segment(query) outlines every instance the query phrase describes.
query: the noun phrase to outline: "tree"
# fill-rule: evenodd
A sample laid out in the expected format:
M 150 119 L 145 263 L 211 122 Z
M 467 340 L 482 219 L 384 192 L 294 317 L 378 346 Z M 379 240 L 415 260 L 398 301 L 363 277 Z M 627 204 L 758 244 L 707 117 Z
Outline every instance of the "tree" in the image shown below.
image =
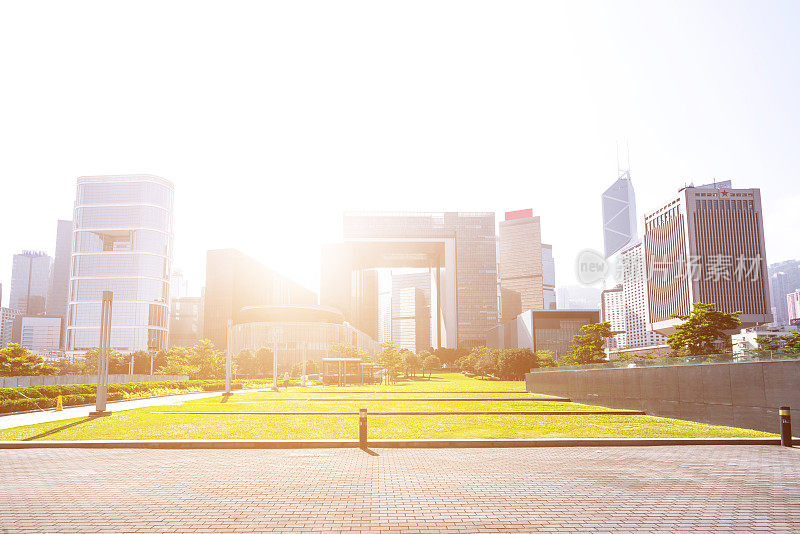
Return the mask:
M 400 352 L 396 347 L 393 341 L 388 341 L 381 344 L 382 348 L 378 358 L 380 367 L 386 371 L 387 378 L 387 382 L 391 382 L 395 381 L 404 368 L 403 358 Z
M 555 352 L 548 350 L 541 350 L 536 352 L 536 362 L 538 367 L 556 367 L 558 364 L 555 358 Z
M 256 376 L 257 362 L 255 355 L 248 349 L 242 349 L 236 356 L 234 360 L 236 367 L 237 375 L 252 377 Z
M 332 343 L 330 351 L 336 358 L 355 358 L 367 361 L 367 351 L 360 349 L 355 345 L 344 343 Z
M 190 379 L 217 379 L 225 377 L 225 359 L 210 340 L 204 338 L 192 347 L 172 347 L 166 353 L 166 363 L 158 369 L 158 374 L 188 375 Z
M 538 362 L 534 356 L 533 352 L 527 348 L 517 348 L 513 349 L 505 349 L 498 352 L 498 377 L 504 380 L 522 380 L 527 372 L 532 368 L 538 367 Z
M 422 361 L 422 366 L 423 372 L 427 371 L 429 380 L 433 371 L 437 370 L 441 370 L 442 364 L 439 358 L 435 355 L 427 352 L 423 352 L 422 355 L 425 355 Z
M 433 354 L 437 356 L 443 364 L 453 365 L 460 359 L 469 354 L 469 349 L 460 348 L 456 349 L 450 348 L 438 348 L 433 350 Z
M 603 361 L 605 357 L 603 350 L 605 340 L 611 337 L 611 327 L 609 322 L 600 322 L 581 326 L 579 333 L 572 337 L 572 346 L 569 352 L 564 359 L 564 363 L 581 365 L 594 363 Z
M 421 365 L 421 361 L 419 357 L 414 353 L 407 350 L 403 352 L 404 373 L 406 377 L 415 376 L 416 371 L 420 369 Z
M 59 370 L 57 367 L 45 364 L 43 358 L 37 354 L 30 352 L 27 348 L 15 343 L 12 343 L 0 351 L 0 376 L 20 376 L 51 375 L 58 374 Z
M 308 359 L 306 362 L 306 375 L 316 374 L 320 373 L 318 365 L 317 360 L 313 359 Z M 291 374 L 296 377 L 301 375 L 303 370 L 303 366 L 302 362 L 296 362 L 292 367 Z
M 792 354 L 800 352 L 800 332 L 795 332 L 789 335 L 782 336 L 784 347 L 784 351 Z
M 675 331 L 668 336 L 668 343 L 674 352 L 678 352 L 684 349 L 691 355 L 711 354 L 719 351 L 714 345 L 729 339 L 725 331 L 737 330 L 740 326 L 739 311 L 727 313 L 716 309 L 716 304 L 709 304 L 696 302 L 688 315 L 675 314 L 670 316 L 684 321 L 675 326 Z
M 497 376 L 498 372 L 498 355 L 496 351 L 493 351 L 484 346 L 479 346 L 472 349 L 467 355 L 463 356 L 456 362 L 462 371 L 474 374 L 482 377 Z
M 265 376 L 272 376 L 274 368 L 273 353 L 272 349 L 265 347 L 261 347 L 256 352 L 254 356 L 254 374 L 262 374 Z

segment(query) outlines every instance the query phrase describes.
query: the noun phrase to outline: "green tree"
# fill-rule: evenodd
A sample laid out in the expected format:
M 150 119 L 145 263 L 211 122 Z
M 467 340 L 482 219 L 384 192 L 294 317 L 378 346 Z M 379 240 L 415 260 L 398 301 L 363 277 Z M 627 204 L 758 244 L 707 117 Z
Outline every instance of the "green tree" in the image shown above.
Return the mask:
M 316 359 L 308 359 L 306 362 L 306 375 L 319 374 L 319 366 Z M 291 375 L 295 377 L 301 376 L 303 370 L 302 361 L 296 363 L 292 366 Z
M 209 339 L 203 339 L 192 347 L 172 347 L 165 353 L 166 363 L 158 369 L 158 374 L 188 375 L 190 379 L 219 379 L 225 377 L 225 358 Z
M 421 368 L 421 361 L 418 355 L 410 351 L 406 350 L 407 351 L 403 351 L 403 355 L 404 371 L 406 377 L 415 376 L 416 372 Z
M 261 347 L 255 352 L 254 359 L 254 374 L 257 374 L 265 376 L 272 376 L 274 370 L 273 351 L 272 349 L 265 347 Z
M 26 376 L 51 375 L 58 374 L 59 370 L 57 367 L 45 364 L 42 357 L 15 343 L 12 343 L 0 351 L 0 376 Z
M 456 362 L 462 371 L 474 374 L 482 377 L 497 376 L 498 372 L 498 356 L 496 351 L 493 351 L 484 346 L 479 346 L 473 348 L 467 355 L 463 356 Z
M 330 351 L 334 358 L 356 358 L 367 362 L 367 351 L 360 349 L 355 345 L 344 343 L 332 343 Z
M 257 363 L 256 357 L 250 349 L 243 349 L 238 353 L 234 359 L 234 362 L 236 366 L 236 374 L 239 376 L 253 377 L 256 375 Z
M 517 348 L 513 349 L 505 349 L 498 352 L 498 377 L 504 380 L 522 380 L 527 372 L 532 368 L 538 367 L 538 362 L 531 350 L 527 348 Z
M 433 371 L 441 370 L 442 366 L 442 362 L 440 360 L 435 354 L 431 354 L 427 352 L 423 352 L 422 365 L 423 373 L 427 370 L 429 380 Z
M 400 352 L 396 347 L 394 341 L 388 341 L 381 344 L 382 348 L 379 354 L 378 361 L 380 367 L 386 371 L 387 379 L 388 382 L 395 382 L 397 378 L 403 370 L 404 366 L 403 358 Z
M 727 313 L 716 309 L 716 304 L 711 304 L 696 302 L 688 315 L 675 314 L 670 316 L 684 321 L 675 326 L 675 331 L 667 337 L 670 348 L 677 353 L 684 350 L 690 355 L 712 354 L 719 351 L 714 345 L 729 339 L 725 331 L 737 330 L 740 326 L 739 311 Z
M 536 362 L 538 367 L 556 367 L 558 364 L 555 357 L 555 353 L 550 350 L 541 350 L 536 352 Z
M 783 344 L 785 352 L 792 354 L 800 353 L 800 332 L 795 332 L 793 333 L 782 337 Z
M 611 338 L 611 328 L 609 322 L 601 322 L 584 325 L 580 328 L 579 333 L 573 336 L 572 343 L 570 350 L 562 362 L 570 365 L 574 364 L 581 365 L 594 363 L 603 361 L 605 357 L 603 350 L 606 339 Z

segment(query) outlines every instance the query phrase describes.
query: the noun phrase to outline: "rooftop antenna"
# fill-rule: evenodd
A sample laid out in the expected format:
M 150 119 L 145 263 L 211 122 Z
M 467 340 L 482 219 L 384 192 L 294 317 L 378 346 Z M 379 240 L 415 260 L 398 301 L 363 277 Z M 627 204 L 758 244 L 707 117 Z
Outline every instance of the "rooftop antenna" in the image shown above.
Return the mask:
M 625 178 L 630 179 L 630 165 L 629 144 L 626 140 L 626 151 L 627 167 L 623 170 L 620 165 L 619 148 L 619 144 L 618 140 L 616 144 L 617 150 L 617 161 L 618 175 L 618 179 Z

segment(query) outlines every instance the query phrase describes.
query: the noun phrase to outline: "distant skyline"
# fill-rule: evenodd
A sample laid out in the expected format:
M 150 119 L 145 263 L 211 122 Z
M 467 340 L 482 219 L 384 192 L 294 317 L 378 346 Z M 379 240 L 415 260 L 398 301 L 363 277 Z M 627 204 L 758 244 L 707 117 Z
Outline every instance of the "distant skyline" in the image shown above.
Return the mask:
M 235 247 L 318 293 L 320 245 L 341 240 L 342 211 L 495 211 L 498 223 L 506 211 L 531 207 L 541 217 L 543 242 L 553 244 L 557 286 L 576 284 L 573 261 L 581 249 L 603 250 L 600 194 L 617 179 L 616 145 L 628 143 L 638 222 L 686 185 L 731 179 L 735 188 L 761 187 L 768 263 L 800 258 L 800 113 L 799 2 L 611 2 L 403 3 L 346 2 L 240 3 L 221 9 L 189 2 L 116 4 L 81 2 L 5 5 L 0 35 L 6 78 L 0 89 L 0 173 L 5 221 L 0 237 L 0 281 L 7 306 L 13 255 L 27 249 L 54 253 L 58 219 L 71 219 L 77 177 L 86 175 L 147 173 L 164 177 L 175 184 L 175 266 L 183 269 L 193 295 L 204 282 L 206 250 Z

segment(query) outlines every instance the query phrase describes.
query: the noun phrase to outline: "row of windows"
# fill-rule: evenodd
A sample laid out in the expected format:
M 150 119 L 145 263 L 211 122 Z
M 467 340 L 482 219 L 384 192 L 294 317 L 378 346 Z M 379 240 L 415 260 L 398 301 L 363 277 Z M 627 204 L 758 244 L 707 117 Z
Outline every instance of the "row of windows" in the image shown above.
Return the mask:
M 115 300 L 139 300 L 161 302 L 166 303 L 169 295 L 169 284 L 162 280 L 139 278 L 129 279 L 76 279 L 71 282 L 70 301 L 101 301 L 103 291 L 112 291 Z
M 731 200 L 725 199 L 723 200 L 698 200 L 697 203 L 698 209 L 705 210 L 713 209 L 736 210 L 754 210 L 754 205 L 753 200 Z
M 140 328 L 111 328 L 111 346 L 114 350 L 127 353 L 143 350 L 159 350 L 167 347 L 167 331 L 142 327 Z M 67 350 L 83 351 L 98 347 L 100 338 L 100 328 L 95 328 L 68 330 L 67 337 Z
M 77 198 L 77 204 L 110 204 L 133 203 L 144 203 L 153 204 L 171 209 L 173 201 L 173 191 L 167 186 L 151 182 L 109 182 L 107 183 L 87 183 L 78 185 Z
M 110 254 L 106 255 L 99 254 L 95 255 L 77 255 L 73 257 L 73 270 L 74 276 L 82 277 L 87 276 L 136 276 L 169 279 L 169 263 L 166 258 L 147 254 Z
M 660 214 L 646 221 L 645 225 L 647 231 L 655 227 L 665 223 L 670 220 L 678 217 L 682 212 L 680 204 L 676 204 L 670 208 L 665 210 Z
M 153 303 L 115 302 L 112 304 L 111 321 L 112 326 L 149 326 L 166 328 L 168 324 L 168 306 Z M 72 303 L 69 307 L 69 326 L 100 326 L 101 303 Z
M 98 206 L 78 207 L 75 211 L 75 220 L 74 224 L 76 229 L 89 228 L 137 228 L 141 227 L 159 229 L 167 231 L 171 228 L 171 216 L 169 210 L 159 207 L 144 205 L 135 205 L 133 206 Z

